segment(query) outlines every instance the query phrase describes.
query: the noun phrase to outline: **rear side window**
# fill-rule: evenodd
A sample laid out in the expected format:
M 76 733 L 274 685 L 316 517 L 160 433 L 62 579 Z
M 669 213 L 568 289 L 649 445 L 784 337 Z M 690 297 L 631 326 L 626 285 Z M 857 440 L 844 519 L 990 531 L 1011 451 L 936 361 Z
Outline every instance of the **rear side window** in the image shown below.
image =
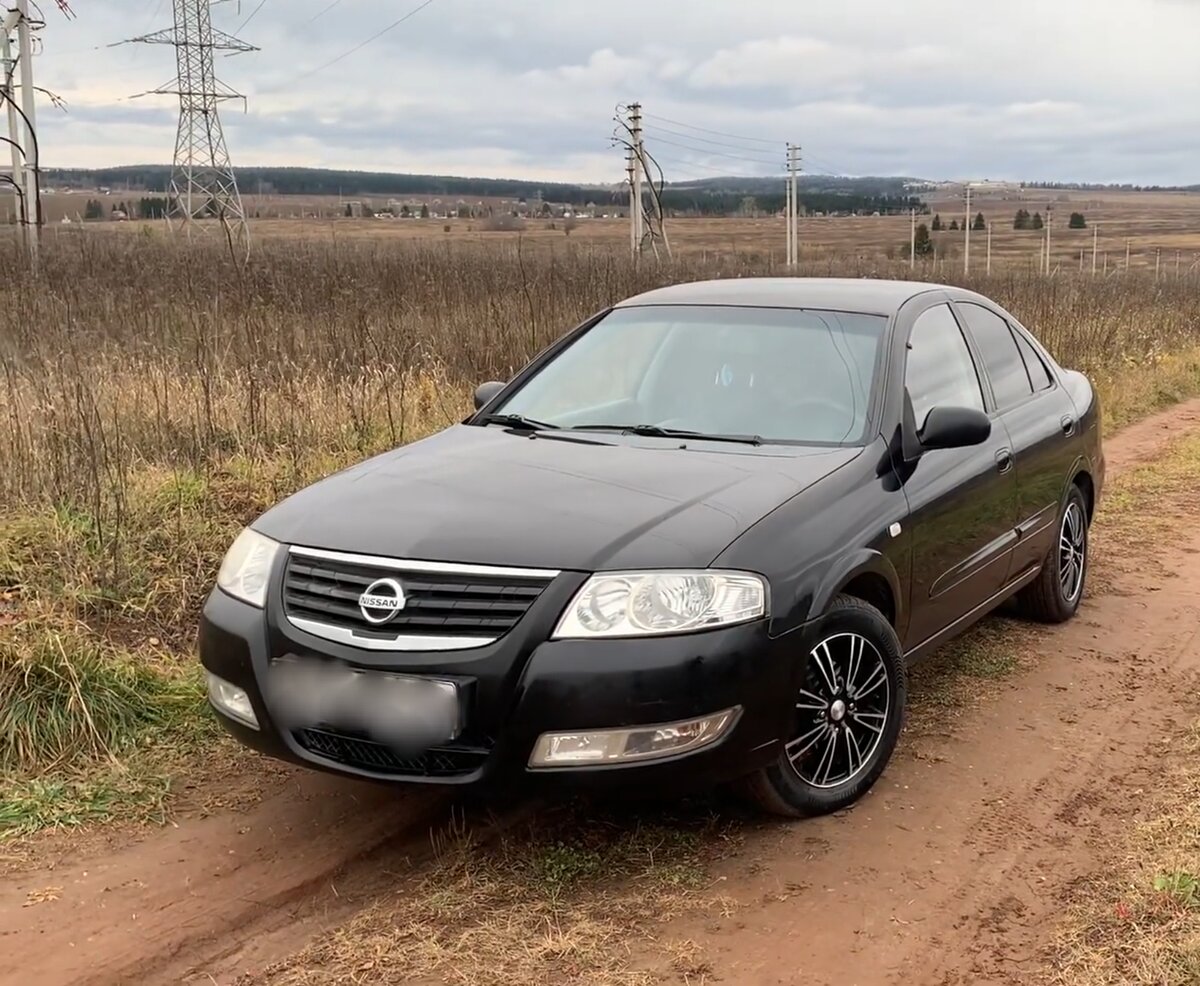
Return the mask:
M 909 393 L 918 430 L 922 428 L 929 411 L 936 406 L 952 406 L 984 409 L 977 371 L 962 333 L 947 304 L 940 304 L 922 313 L 914 323 L 909 340 L 905 374 L 905 385 Z
M 1023 357 L 1034 392 L 1049 389 L 1052 385 L 1052 381 L 1044 362 L 1025 337 L 1014 328 L 1012 332 Z
M 972 303 L 958 303 L 958 309 L 965 318 L 991 383 L 998 410 L 1002 411 L 1019 403 L 1032 395 L 1033 390 L 1024 360 L 1007 322 L 986 308 Z

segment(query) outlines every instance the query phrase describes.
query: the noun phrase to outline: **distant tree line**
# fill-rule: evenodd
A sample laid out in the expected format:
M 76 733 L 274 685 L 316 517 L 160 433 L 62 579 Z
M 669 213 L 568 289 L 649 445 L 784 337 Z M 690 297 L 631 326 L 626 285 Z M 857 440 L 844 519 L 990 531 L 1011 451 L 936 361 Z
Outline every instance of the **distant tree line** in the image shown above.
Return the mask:
M 755 195 L 752 207 L 744 194 L 668 187 L 662 192 L 663 206 L 669 215 L 682 216 L 721 216 L 744 214 L 752 208 L 765 213 L 775 213 L 783 211 L 787 205 L 785 193 Z M 871 195 L 831 192 L 827 193 L 803 192 L 797 196 L 802 211 L 813 213 L 871 214 L 875 212 L 888 215 L 906 214 L 913 209 L 922 214 L 929 210 L 919 197 L 909 196 Z M 625 204 L 624 194 L 615 197 L 616 204 Z
M 242 168 L 235 171 L 243 194 L 269 188 L 272 193 L 386 198 L 408 196 L 436 197 L 452 199 L 484 197 L 541 200 L 576 207 L 594 205 L 606 211 L 617 211 L 629 202 L 625 187 L 494 179 L 342 171 L 304 168 Z M 807 212 L 898 214 L 914 208 L 924 214 L 927 210 L 921 198 L 904 193 L 902 179 L 804 176 L 800 183 L 800 203 Z M 779 178 L 744 178 L 732 177 L 666 185 L 662 202 L 668 214 L 708 216 L 744 213 L 746 196 L 754 196 L 760 211 L 775 212 L 783 210 L 785 198 Z M 169 166 L 147 165 L 91 170 L 46 170 L 46 180 L 60 184 L 137 188 L 143 190 L 166 189 L 170 180 Z
M 1054 182 L 1023 182 L 1020 187 L 1028 188 L 1059 190 L 1102 191 L 1109 190 L 1132 191 L 1200 191 L 1200 184 L 1182 185 L 1146 185 L 1126 183 L 1112 183 Z

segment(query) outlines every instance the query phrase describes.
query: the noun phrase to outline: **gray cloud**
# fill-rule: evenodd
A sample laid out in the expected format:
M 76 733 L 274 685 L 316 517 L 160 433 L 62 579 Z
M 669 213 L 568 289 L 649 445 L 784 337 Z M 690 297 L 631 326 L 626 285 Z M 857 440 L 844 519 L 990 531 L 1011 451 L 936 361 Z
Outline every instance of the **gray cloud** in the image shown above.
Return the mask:
M 615 104 L 637 98 L 645 104 L 650 145 L 673 178 L 719 173 L 767 174 L 781 170 L 784 140 L 799 141 L 812 170 L 955 177 L 1064 178 L 1172 183 L 1200 181 L 1200 76 L 1192 47 L 1200 31 L 1200 4 L 1194 0 L 1055 0 L 1010 0 L 1004 12 L 981 0 L 911 0 L 890 6 L 864 0 L 798 8 L 793 0 L 752 0 L 701 7 L 685 0 L 525 3 L 514 0 L 439 0 L 394 31 L 323 72 L 313 70 L 358 43 L 398 15 L 369 0 L 344 0 L 333 14 L 313 20 L 328 0 L 269 0 L 243 33 L 263 51 L 217 60 L 219 76 L 249 96 L 248 113 L 229 103 L 222 114 L 236 162 L 612 181 L 622 175 L 621 153 L 608 147 Z M 69 99 L 69 117 L 43 109 L 45 155 L 52 164 L 92 165 L 170 159 L 176 113 L 168 97 L 126 98 L 161 84 L 174 68 L 170 47 L 104 45 L 155 27 L 156 1 L 79 0 L 76 22 L 49 15 L 38 81 Z M 216 6 L 214 21 L 232 31 L 248 11 Z

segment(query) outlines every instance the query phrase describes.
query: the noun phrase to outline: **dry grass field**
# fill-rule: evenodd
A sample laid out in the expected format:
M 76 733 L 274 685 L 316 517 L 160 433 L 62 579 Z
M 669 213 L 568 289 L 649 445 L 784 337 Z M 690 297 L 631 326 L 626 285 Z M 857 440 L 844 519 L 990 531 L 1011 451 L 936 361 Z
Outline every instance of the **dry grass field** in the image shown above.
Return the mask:
M 1013 218 L 1018 208 L 1054 215 L 1051 236 L 1051 266 L 1063 273 L 1082 269 L 1090 275 L 1095 244 L 1098 274 L 1114 274 L 1125 268 L 1127 244 L 1131 268 L 1153 271 L 1157 263 L 1162 278 L 1200 269 L 1200 193 L 1029 190 L 1004 194 L 992 192 L 972 197 L 972 216 L 981 211 L 992 229 L 992 270 L 1038 270 L 1045 235 L 1037 230 L 1013 230 Z M 259 239 L 290 237 L 393 242 L 427 241 L 510 245 L 519 239 L 532 249 L 557 249 L 568 243 L 618 252 L 628 246 L 628 221 L 617 218 L 578 219 L 568 232 L 562 220 L 523 220 L 520 232 L 489 230 L 486 219 L 344 219 L 337 199 L 299 196 L 262 198 L 246 196 L 247 213 L 274 217 L 252 221 L 253 235 Z M 875 263 L 906 257 L 910 234 L 908 216 L 808 217 L 800 221 L 802 261 L 835 269 L 849 260 Z M 772 216 L 756 218 L 674 219 L 667 226 L 674 251 L 683 256 L 751 255 L 778 264 L 784 260 L 784 219 Z M 964 236 L 960 230 L 934 234 L 938 257 L 918 264 L 939 277 L 963 270 Z M 81 228 L 53 226 L 64 215 L 76 215 L 88 195 L 57 196 L 46 208 L 52 234 L 73 235 Z M 937 212 L 946 224 L 964 221 L 964 200 L 933 195 L 928 199 L 931 215 L 918 218 L 928 224 Z M 161 230 L 163 224 L 140 222 L 89 224 L 82 232 Z M 977 230 L 971 232 L 972 271 L 983 272 L 987 264 L 987 234 Z M 1089 226 L 1079 231 L 1066 228 L 1072 211 L 1082 211 Z
M 193 652 L 196 615 L 225 548 L 240 526 L 287 493 L 340 467 L 463 418 L 475 382 L 505 377 L 561 332 L 609 303 L 657 284 L 703 277 L 782 273 L 782 220 L 679 220 L 670 226 L 678 256 L 673 263 L 633 265 L 626 256 L 626 226 L 620 221 L 586 220 L 569 233 L 541 223 L 521 234 L 485 231 L 466 221 L 410 221 L 277 219 L 254 223 L 254 254 L 244 267 L 232 262 L 218 241 L 190 245 L 169 239 L 158 225 L 133 223 L 51 228 L 37 278 L 10 262 L 0 332 L 0 839 L 28 839 L 40 830 L 160 817 L 173 810 L 182 777 L 201 784 L 214 759 L 213 744 L 235 757 L 207 715 Z M 992 277 L 983 276 L 983 241 L 971 279 L 961 276 L 961 243 L 941 233 L 939 264 L 919 263 L 914 276 L 969 284 L 1008 306 L 1067 364 L 1091 372 L 1102 392 L 1108 427 L 1118 426 L 1200 392 L 1200 196 L 1109 194 L 1054 203 L 1056 215 L 1078 208 L 1100 227 L 1111 276 L 1079 275 L 1078 251 L 1091 248 L 1092 231 L 1054 230 L 1055 277 L 1033 273 L 1039 234 L 1011 230 L 1017 200 L 982 200 L 978 206 L 996 222 Z M 910 277 L 908 264 L 894 259 L 908 238 L 907 218 L 805 219 L 803 273 Z M 1135 270 L 1115 277 L 1128 237 Z M 1165 251 L 1159 279 L 1151 271 L 1158 246 Z

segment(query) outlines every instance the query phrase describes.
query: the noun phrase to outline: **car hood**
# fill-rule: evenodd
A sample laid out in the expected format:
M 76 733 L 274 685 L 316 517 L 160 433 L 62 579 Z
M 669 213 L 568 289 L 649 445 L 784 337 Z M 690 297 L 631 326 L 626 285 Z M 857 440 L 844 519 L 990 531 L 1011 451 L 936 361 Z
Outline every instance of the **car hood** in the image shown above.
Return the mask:
M 263 533 L 287 544 L 411 559 L 585 571 L 651 567 L 704 567 L 748 528 L 785 501 L 854 458 L 861 449 L 759 447 L 647 439 L 614 440 L 605 434 L 578 440 L 560 436 L 518 434 L 501 428 L 456 425 L 431 437 L 384 454 L 318 482 L 273 507 L 252 526 Z

